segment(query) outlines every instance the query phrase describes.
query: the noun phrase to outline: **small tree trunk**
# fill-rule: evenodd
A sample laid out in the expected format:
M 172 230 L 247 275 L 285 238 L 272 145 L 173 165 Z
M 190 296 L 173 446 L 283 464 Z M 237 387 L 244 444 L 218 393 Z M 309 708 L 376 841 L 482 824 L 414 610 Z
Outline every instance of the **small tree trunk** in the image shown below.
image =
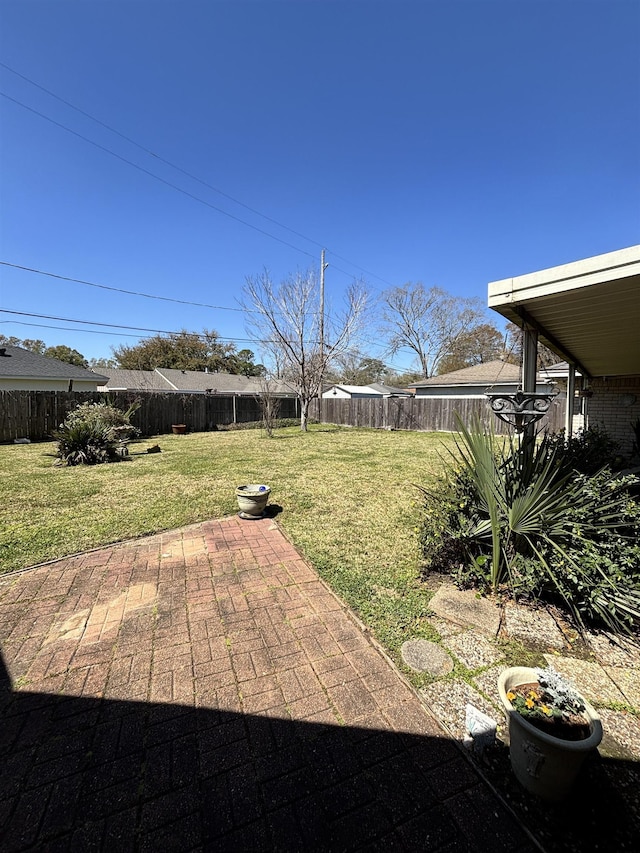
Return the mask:
M 300 427 L 302 431 L 306 432 L 308 429 L 308 414 L 310 401 L 306 399 L 301 399 L 301 408 Z

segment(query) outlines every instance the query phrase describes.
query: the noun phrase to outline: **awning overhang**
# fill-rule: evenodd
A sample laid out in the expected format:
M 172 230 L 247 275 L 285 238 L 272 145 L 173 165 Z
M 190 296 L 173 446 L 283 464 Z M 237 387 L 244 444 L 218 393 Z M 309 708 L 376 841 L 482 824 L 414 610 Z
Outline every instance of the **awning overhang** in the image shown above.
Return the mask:
M 521 327 L 527 325 L 537 330 L 540 341 L 586 376 L 619 376 L 640 374 L 640 245 L 529 274 L 490 283 L 488 287 L 488 305 L 510 321 Z

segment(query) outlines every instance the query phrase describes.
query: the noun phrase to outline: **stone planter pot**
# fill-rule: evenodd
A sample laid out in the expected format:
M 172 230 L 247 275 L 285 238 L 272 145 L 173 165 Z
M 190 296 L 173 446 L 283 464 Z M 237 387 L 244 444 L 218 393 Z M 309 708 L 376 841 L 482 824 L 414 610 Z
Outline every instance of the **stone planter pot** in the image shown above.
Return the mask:
M 508 718 L 510 743 L 510 759 L 514 774 L 522 786 L 531 793 L 549 802 L 561 802 L 569 793 L 584 761 L 590 753 L 596 750 L 603 737 L 602 723 L 595 709 L 583 698 L 585 709 L 584 715 L 588 720 L 591 733 L 586 739 L 578 741 L 564 740 L 537 729 L 513 708 L 506 694 L 513 688 L 519 685 L 538 682 L 536 670 L 528 667 L 514 667 L 503 671 L 498 680 L 498 690 Z
M 172 426 L 172 430 L 173 434 L 180 434 L 178 435 L 186 434 L 187 427 L 186 424 L 173 424 Z
M 240 511 L 238 514 L 241 519 L 252 520 L 263 518 L 270 492 L 270 487 L 262 484 L 248 484 L 237 487 L 236 494 Z

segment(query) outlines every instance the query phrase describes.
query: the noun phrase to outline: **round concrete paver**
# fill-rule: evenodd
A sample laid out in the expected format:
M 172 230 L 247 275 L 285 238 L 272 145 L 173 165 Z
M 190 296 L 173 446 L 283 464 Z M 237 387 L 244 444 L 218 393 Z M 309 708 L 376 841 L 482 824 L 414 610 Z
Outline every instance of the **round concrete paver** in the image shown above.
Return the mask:
M 401 648 L 402 659 L 407 665 L 416 671 L 427 672 L 435 676 L 444 676 L 453 670 L 453 662 L 450 656 L 437 644 L 421 639 L 406 641 Z

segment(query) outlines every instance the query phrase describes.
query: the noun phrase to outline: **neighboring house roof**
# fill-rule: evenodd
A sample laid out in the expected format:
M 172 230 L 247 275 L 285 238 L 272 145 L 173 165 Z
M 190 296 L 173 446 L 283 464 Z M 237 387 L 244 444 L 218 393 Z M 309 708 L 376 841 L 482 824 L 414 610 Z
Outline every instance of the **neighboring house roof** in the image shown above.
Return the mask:
M 14 346 L 0 347 L 0 378 L 23 379 L 62 380 L 75 380 L 95 383 L 99 385 L 107 377 L 102 374 L 55 359 L 48 357 Z
M 331 393 L 334 389 L 342 391 L 350 395 L 356 395 L 374 397 L 379 397 L 384 396 L 383 392 L 375 389 L 371 386 L 339 384 L 334 384 L 325 389 L 324 394 Z
M 374 390 L 379 391 L 386 396 L 404 396 L 409 397 L 414 395 L 409 391 L 379 383 L 370 383 L 369 387 Z
M 251 395 L 262 394 L 263 388 L 260 378 L 222 372 L 209 372 L 162 368 L 157 368 L 153 371 L 132 370 L 105 368 L 104 372 L 108 377 L 107 383 L 99 388 L 104 391 L 119 390 L 196 393 L 241 394 Z M 269 380 L 269 388 L 272 394 L 294 396 L 296 391 L 287 383 L 280 380 Z
M 413 383 L 411 387 L 417 388 L 439 386 L 486 386 L 497 383 L 504 384 L 518 384 L 520 380 L 520 366 L 498 360 L 492 361 L 472 366 L 448 373 L 435 376 L 428 379 Z
M 537 330 L 541 342 L 577 368 L 584 376 L 603 377 L 638 375 L 640 370 L 640 244 L 628 248 L 528 274 L 488 283 L 488 305 L 508 320 L 522 327 L 526 323 Z
M 248 377 L 243 375 L 220 372 L 205 372 L 174 369 L 156 368 L 156 372 L 167 381 L 174 390 L 185 392 L 199 392 L 225 394 L 249 394 L 253 395 L 262 393 L 263 385 L 259 377 Z M 295 390 L 287 383 L 281 380 L 269 380 L 269 388 L 272 393 L 280 395 L 295 395 Z
M 560 378 L 567 378 L 569 374 L 569 364 L 565 361 L 561 361 L 561 362 L 541 368 L 538 373 L 540 378 L 552 380 Z M 580 376 L 581 374 L 577 370 L 575 375 Z
M 155 371 L 134 370 L 115 368 L 100 368 L 105 375 L 109 378 L 106 384 L 100 387 L 100 390 L 121 390 L 144 391 L 168 391 L 173 390 L 169 384 Z
M 245 376 L 226 373 L 207 373 L 203 371 L 196 371 L 162 368 L 156 368 L 156 372 L 167 381 L 173 390 L 182 391 L 218 393 L 245 393 L 251 388 L 250 392 L 254 390 L 254 385 L 249 382 L 249 378 Z

